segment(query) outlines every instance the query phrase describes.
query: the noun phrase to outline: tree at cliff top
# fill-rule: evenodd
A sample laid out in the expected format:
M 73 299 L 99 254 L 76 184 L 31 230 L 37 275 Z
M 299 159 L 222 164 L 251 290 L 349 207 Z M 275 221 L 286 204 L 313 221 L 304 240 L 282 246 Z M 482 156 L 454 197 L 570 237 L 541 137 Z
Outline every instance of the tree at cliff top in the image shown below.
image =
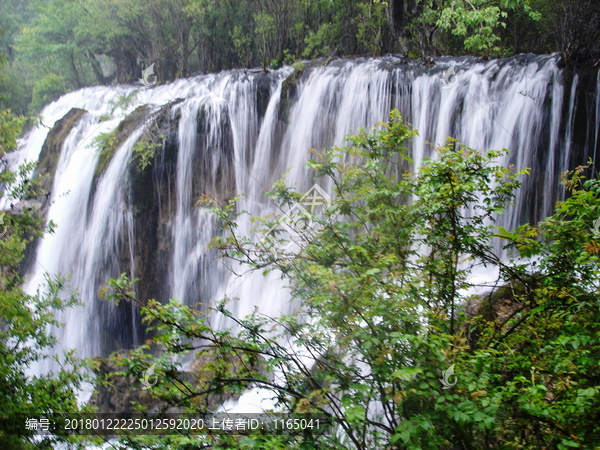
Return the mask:
M 521 174 L 494 164 L 503 151 L 479 152 L 450 139 L 414 174 L 405 141 L 415 135 L 395 113 L 375 131 L 350 137 L 351 146 L 322 152 L 309 165 L 319 180 L 331 179 L 333 203 L 320 215 L 303 216 L 298 223 L 318 224 L 294 253 L 286 253 L 286 236 L 275 217 L 258 221 L 271 231 L 268 246 L 235 233 L 239 214 L 233 201 L 208 208 L 219 216 L 226 233 L 213 242 L 228 258 L 259 271 L 279 270 L 301 308 L 294 315 L 271 318 L 258 311 L 246 318 L 234 318 L 228 310 L 229 298 L 207 311 L 204 305 L 183 306 L 175 300 L 165 305 L 150 300 L 143 309 L 144 318 L 156 334 L 153 341 L 127 355 L 114 355 L 114 362 L 123 367 L 122 375 L 140 377 L 154 363 L 158 382 L 149 392 L 162 404 L 176 405 L 195 412 L 209 412 L 219 406 L 214 395 L 237 395 L 254 386 L 270 390 L 280 409 L 289 413 L 317 413 L 334 421 L 331 429 L 276 436 L 177 436 L 131 441 L 131 445 L 158 443 L 186 448 L 408 449 L 557 448 L 594 448 L 600 433 L 600 270 L 598 265 L 600 248 L 588 231 L 600 213 L 600 184 L 595 180 L 583 182 L 582 167 L 565 179 L 571 198 L 557 204 L 556 212 L 536 227 L 525 225 L 511 232 L 494 225 L 494 219 L 511 204 Z M 482 266 L 497 277 L 482 297 L 473 294 L 472 270 Z M 280 182 L 269 193 L 272 200 L 287 210 L 302 198 Z M 124 277 L 111 283 L 111 298 L 135 300 L 129 281 Z M 190 352 L 201 364 L 195 364 L 191 374 L 183 375 L 177 359 Z M 213 329 L 210 322 L 216 313 L 231 319 L 231 329 Z M 500 239 L 515 259 L 502 261 L 494 250 Z M 157 358 L 148 351 L 155 348 L 163 351 Z
M 10 68 L 3 86 L 12 94 L 9 104 L 23 111 L 29 106 L 33 112 L 62 93 L 87 85 L 131 82 L 139 79 L 143 70 L 153 64 L 160 83 L 201 71 L 206 72 L 239 67 L 259 66 L 276 68 L 303 58 L 331 57 L 351 55 L 377 56 L 389 53 L 400 53 L 421 58 L 443 54 L 466 54 L 492 56 L 505 56 L 520 52 L 562 52 L 569 62 L 594 62 L 600 55 L 600 4 L 594 0 L 362 0 L 147 0 L 30 0 L 24 3 L 11 0 L 0 5 L 0 24 L 7 32 L 0 42 L 9 52 Z

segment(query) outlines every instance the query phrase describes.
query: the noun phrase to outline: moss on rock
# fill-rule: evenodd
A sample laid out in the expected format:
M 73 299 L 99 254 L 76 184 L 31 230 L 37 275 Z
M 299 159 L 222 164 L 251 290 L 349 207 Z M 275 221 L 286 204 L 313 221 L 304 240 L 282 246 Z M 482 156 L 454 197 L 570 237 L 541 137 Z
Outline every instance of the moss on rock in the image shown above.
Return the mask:
M 104 173 L 113 157 L 117 148 L 124 143 L 126 139 L 130 136 L 132 132 L 140 126 L 146 118 L 149 112 L 149 108 L 146 104 L 139 107 L 126 117 L 117 127 L 112 133 L 106 135 L 100 140 L 102 147 L 100 150 L 100 157 L 96 169 L 94 177 L 95 181 Z

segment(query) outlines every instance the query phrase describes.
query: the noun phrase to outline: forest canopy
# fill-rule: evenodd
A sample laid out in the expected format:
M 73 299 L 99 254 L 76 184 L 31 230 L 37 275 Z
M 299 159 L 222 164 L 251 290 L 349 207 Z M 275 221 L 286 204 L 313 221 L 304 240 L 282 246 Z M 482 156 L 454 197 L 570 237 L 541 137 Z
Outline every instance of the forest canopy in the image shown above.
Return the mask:
M 379 56 L 390 52 L 421 58 L 447 54 L 467 54 L 494 57 L 526 52 L 540 53 L 561 52 L 567 62 L 592 63 L 598 59 L 600 52 L 600 4 L 595 0 L 380 0 L 112 0 L 6 0 L 0 7 L 0 51 L 6 55 L 9 65 L 0 82 L 0 88 L 4 94 L 3 106 L 21 114 L 38 112 L 42 106 L 63 93 L 89 85 L 132 82 L 137 80 L 143 70 L 153 64 L 160 83 L 200 72 L 209 72 L 232 68 L 255 67 L 275 68 L 303 59 L 346 56 Z

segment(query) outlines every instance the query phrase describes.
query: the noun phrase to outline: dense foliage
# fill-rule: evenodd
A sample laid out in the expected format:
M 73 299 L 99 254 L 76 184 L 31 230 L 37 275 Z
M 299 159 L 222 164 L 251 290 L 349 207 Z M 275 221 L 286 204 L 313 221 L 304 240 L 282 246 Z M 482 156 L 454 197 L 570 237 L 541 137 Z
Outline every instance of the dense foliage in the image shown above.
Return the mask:
M 73 357 L 72 352 L 56 359 L 58 369 L 45 375 L 35 375 L 34 366 L 50 359 L 49 351 L 57 340 L 52 334 L 52 328 L 60 325 L 55 318 L 55 312 L 74 305 L 78 299 L 67 290 L 63 280 L 48 278 L 47 283 L 34 295 L 28 295 L 23 288 L 24 279 L 20 274 L 22 262 L 28 245 L 45 231 L 43 219 L 38 208 L 24 201 L 41 195 L 40 184 L 30 179 L 34 164 L 25 164 L 16 172 L 7 169 L 7 154 L 15 149 L 18 136 L 27 119 L 13 116 L 8 110 L 0 113 L 0 200 L 10 206 L 7 211 L 0 211 L 0 447 L 6 449 L 52 448 L 51 444 L 58 439 L 51 437 L 37 438 L 35 430 L 26 428 L 26 418 L 38 419 L 42 417 L 54 420 L 61 413 L 78 411 L 75 394 L 84 377 L 80 362 Z
M 143 70 L 153 64 L 159 81 L 163 82 L 194 73 L 253 66 L 276 67 L 301 59 L 353 55 L 377 56 L 387 53 L 398 53 L 421 58 L 443 54 L 477 54 L 485 56 L 498 56 L 524 52 L 561 52 L 569 62 L 595 62 L 600 54 L 600 4 L 595 0 L 348 0 L 16 0 L 6 0 L 0 6 L 0 27 L 4 32 L 0 43 L 10 62 L 10 69 L 2 81 L 2 91 L 11 94 L 6 105 L 19 112 L 36 111 L 60 94 L 86 85 L 137 81 Z
M 362 131 L 349 139 L 351 146 L 328 150 L 309 164 L 318 180 L 331 180 L 334 197 L 328 210 L 309 219 L 321 225 L 295 252 L 283 251 L 286 234 L 275 232 L 266 242 L 235 234 L 240 215 L 233 201 L 208 207 L 222 222 L 226 233 L 213 242 L 229 258 L 260 271 L 281 271 L 301 309 L 291 316 L 268 317 L 258 311 L 246 318 L 234 318 L 228 311 L 229 298 L 209 312 L 200 305 L 183 306 L 175 300 L 165 305 L 154 301 L 144 302 L 143 315 L 156 334 L 146 346 L 113 357 L 125 375 L 143 378 L 144 371 L 153 365 L 158 381 L 148 392 L 164 405 L 176 405 L 199 413 L 216 408 L 223 396 L 239 394 L 250 387 L 268 388 L 281 410 L 298 413 L 320 413 L 334 420 L 335 431 L 278 436 L 223 436 L 146 438 L 129 442 L 132 446 L 158 441 L 178 448 L 345 449 L 600 449 L 600 289 L 599 245 L 589 232 L 600 211 L 600 182 L 584 178 L 585 167 L 564 176 L 570 197 L 557 204 L 555 213 L 537 226 L 527 224 L 512 231 L 496 226 L 493 219 L 510 207 L 522 175 L 496 164 L 503 151 L 476 151 L 450 139 L 413 174 L 405 142 L 417 133 L 401 123 L 400 114 L 393 111 L 390 122 L 371 132 Z M 301 196 L 279 182 L 270 193 L 272 200 L 289 209 Z M 129 281 L 124 277 L 111 283 L 110 298 L 136 301 Z M 189 353 L 204 364 L 195 367 L 192 378 L 182 375 L 179 360 Z M 210 325 L 216 313 L 230 318 L 230 329 L 215 329 Z M 474 270 L 484 268 L 493 282 L 484 287 L 477 284 Z M 262 218 L 265 230 L 283 228 L 274 218 Z M 500 258 L 501 247 L 508 251 L 509 258 Z M 161 356 L 153 357 L 151 349 L 161 349 Z

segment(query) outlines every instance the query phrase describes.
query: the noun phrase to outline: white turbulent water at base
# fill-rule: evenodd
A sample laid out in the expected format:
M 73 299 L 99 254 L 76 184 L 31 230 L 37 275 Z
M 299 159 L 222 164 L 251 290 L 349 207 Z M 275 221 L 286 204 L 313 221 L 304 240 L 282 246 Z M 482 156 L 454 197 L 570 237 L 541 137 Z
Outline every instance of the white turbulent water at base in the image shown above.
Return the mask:
M 216 168 L 230 160 L 235 193 L 244 193 L 238 208 L 256 216 L 283 213 L 263 198 L 265 189 L 286 172 L 287 184 L 304 193 L 315 181 L 305 162 L 312 157 L 308 150 L 345 145 L 345 135 L 362 126 L 368 129 L 389 118 L 389 111 L 396 107 L 419 134 L 410 145 L 416 168 L 435 155 L 433 148 L 451 135 L 473 149 L 509 149 L 509 153 L 500 163 L 514 164 L 517 170 L 534 166 L 539 171 L 526 179 L 513 207 L 498 223 L 509 228 L 529 219 L 533 210 L 548 214 L 559 194 L 543 196 L 544 191 L 557 192 L 558 178 L 568 161 L 574 103 L 573 92 L 565 93 L 562 71 L 558 68 L 556 55 L 484 62 L 466 58 L 440 58 L 433 70 L 392 58 L 339 61 L 307 71 L 300 82 L 285 124 L 279 111 L 283 80 L 293 71 L 288 67 L 269 73 L 271 95 L 263 113 L 259 113 L 257 102 L 257 72 L 233 71 L 197 77 L 141 90 L 125 112 L 144 104 L 162 105 L 182 97 L 185 101 L 173 107 L 172 118 L 180 116 L 177 134 L 176 210 L 170 224 L 173 251 L 169 269 L 169 295 L 191 304 L 201 300 L 206 307 L 226 296 L 239 299 L 231 304 L 234 314 L 241 317 L 252 312 L 255 306 L 270 317 L 291 312 L 299 305 L 290 302 L 290 294 L 278 275 L 249 274 L 237 266 L 233 275 L 206 248 L 217 232 L 216 221 L 199 208 L 192 185 L 202 176 L 200 184 L 207 192 L 218 188 Z M 71 277 L 72 287 L 80 292 L 84 306 L 61 315 L 66 324 L 60 339 L 63 348 L 77 348 L 80 356 L 91 356 L 101 352 L 99 342 L 108 339 L 101 324 L 110 324 L 115 310 L 106 305 L 99 307 L 98 288 L 119 273 L 119 243 L 123 233 L 131 235 L 135 229 L 126 199 L 127 165 L 136 138 L 144 131 L 142 124 L 117 151 L 95 189 L 92 182 L 99 154 L 88 144 L 99 132 L 114 129 L 125 113 L 105 123 L 98 120 L 113 109 L 109 102 L 134 91 L 133 86 L 84 89 L 64 96 L 44 109 L 44 123 L 51 125 L 74 106 L 89 110 L 63 145 L 48 216 L 58 229 L 39 243 L 35 263 L 28 274 L 30 293 L 41 284 L 44 272 Z M 27 135 L 20 158 L 37 158 L 48 130 L 39 127 Z M 456 84 L 446 87 L 441 81 L 441 71 L 456 64 Z M 238 234 L 251 236 L 254 227 L 247 218 L 240 219 Z M 565 101 L 570 101 L 568 127 L 561 132 L 561 114 Z M 195 156 L 203 159 L 203 174 L 193 172 Z M 223 142 L 230 131 L 234 153 L 228 154 Z M 325 190 L 331 193 L 331 186 L 327 180 L 317 180 Z M 540 206 L 525 201 L 534 194 Z M 491 275 L 483 272 L 477 275 L 483 279 Z M 215 317 L 216 326 L 226 326 Z M 129 276 L 137 275 L 133 266 Z

